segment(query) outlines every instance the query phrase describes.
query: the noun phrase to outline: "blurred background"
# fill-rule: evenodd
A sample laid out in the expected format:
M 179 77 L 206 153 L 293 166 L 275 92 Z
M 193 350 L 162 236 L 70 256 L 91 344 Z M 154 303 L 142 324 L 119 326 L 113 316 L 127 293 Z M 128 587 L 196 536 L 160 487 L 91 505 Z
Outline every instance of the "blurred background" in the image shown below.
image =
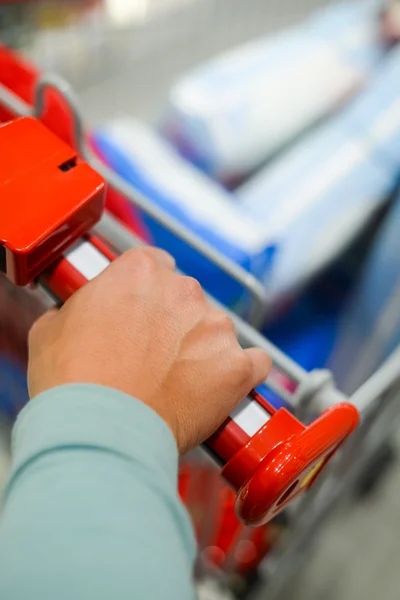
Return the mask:
M 85 140 L 100 161 L 131 186 L 133 201 L 113 192 L 107 200 L 109 212 L 142 240 L 169 249 L 183 271 L 199 279 L 207 291 L 253 326 L 308 373 L 330 370 L 340 390 L 351 398 L 398 349 L 400 330 L 400 2 L 392 0 L 68 0 L 0 2 L 0 122 L 20 114 L 19 98 L 27 106 L 36 106 L 36 86 L 44 74 L 52 73 L 54 87 L 45 98 L 49 126 L 80 149 L 73 125 L 77 118 L 84 124 Z M 180 492 L 192 516 L 199 542 L 198 584 L 201 598 L 212 600 L 227 598 L 358 600 L 399 598 L 400 586 L 397 558 L 400 554 L 400 475 L 396 402 L 392 402 L 391 411 L 350 489 L 323 518 L 310 523 L 303 538 L 298 532 L 303 510 L 294 510 L 254 533 L 239 525 L 233 513 L 233 495 L 218 479 L 208 461 L 196 454 L 181 463 Z M 51 304 L 41 291 L 15 289 L 3 278 L 0 284 L 0 474 L 4 483 L 9 467 L 9 442 L 12 423 L 27 400 L 26 378 L 27 335 L 31 322 Z M 135 203 L 135 195 L 147 201 L 252 276 L 262 290 L 257 306 L 251 292 Z M 376 391 L 368 401 L 378 415 L 385 410 Z M 301 415 L 309 422 L 322 408 L 311 403 Z M 348 459 L 353 464 L 361 460 L 365 447 L 361 444 Z M 395 377 L 395 401 L 400 385 Z M 280 407 L 283 399 L 269 398 Z

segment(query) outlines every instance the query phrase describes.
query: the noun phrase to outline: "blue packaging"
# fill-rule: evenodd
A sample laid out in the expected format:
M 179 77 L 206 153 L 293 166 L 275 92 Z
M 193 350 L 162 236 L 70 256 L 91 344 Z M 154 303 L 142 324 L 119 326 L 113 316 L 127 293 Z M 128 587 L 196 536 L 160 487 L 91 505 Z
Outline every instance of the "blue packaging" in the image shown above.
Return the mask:
M 257 222 L 249 218 L 228 192 L 187 163 L 171 147 L 146 125 L 128 117 L 116 119 L 95 132 L 93 138 L 95 145 L 112 169 L 159 207 L 217 250 L 263 281 L 267 276 L 274 248 L 270 240 L 259 227 Z M 179 238 L 142 213 L 143 221 L 154 244 L 167 250 L 175 256 L 178 266 L 186 273 L 198 279 L 207 290 L 222 302 L 239 310 L 247 304 L 247 297 L 241 286 Z
M 29 397 L 27 387 L 26 374 L 19 362 L 12 358 L 5 355 L 0 355 L 0 413 L 12 421 L 15 419 L 18 413 L 28 401 Z

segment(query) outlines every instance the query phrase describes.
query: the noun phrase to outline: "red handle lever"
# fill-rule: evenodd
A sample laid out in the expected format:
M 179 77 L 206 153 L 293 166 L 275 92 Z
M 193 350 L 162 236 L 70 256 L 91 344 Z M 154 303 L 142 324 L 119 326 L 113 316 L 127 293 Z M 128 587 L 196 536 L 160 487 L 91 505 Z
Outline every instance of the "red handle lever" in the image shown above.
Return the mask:
M 101 216 L 105 192 L 105 183 L 91 167 L 77 158 L 75 152 L 34 119 L 24 118 L 0 127 L 0 203 L 2 218 L 0 225 L 0 267 L 15 284 L 24 285 L 38 277 L 41 284 L 60 300 L 65 301 L 89 280 L 101 273 L 116 257 L 106 244 L 86 233 Z M 237 492 L 236 511 L 240 519 L 248 525 L 261 525 L 277 515 L 291 500 L 310 487 L 329 459 L 358 424 L 358 412 L 351 404 L 339 404 L 326 411 L 309 426 L 305 426 L 285 409 L 275 410 L 266 400 L 253 390 L 205 445 L 222 468 L 222 475 Z M 24 154 L 19 150 L 24 146 Z

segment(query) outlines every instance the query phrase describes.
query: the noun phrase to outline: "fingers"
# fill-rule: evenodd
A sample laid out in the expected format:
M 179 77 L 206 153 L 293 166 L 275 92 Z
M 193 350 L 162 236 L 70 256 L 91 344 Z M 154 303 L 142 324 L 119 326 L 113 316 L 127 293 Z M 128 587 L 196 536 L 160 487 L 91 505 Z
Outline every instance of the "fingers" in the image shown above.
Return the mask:
M 172 271 L 175 269 L 176 265 L 175 259 L 167 252 L 159 248 L 148 246 L 140 246 L 124 253 L 121 258 L 126 261 L 127 261 L 136 266 L 137 263 L 149 261 L 155 261 L 159 265 L 167 269 Z
M 251 362 L 252 368 L 249 384 L 249 390 L 259 385 L 264 382 L 268 375 L 270 371 L 272 364 L 271 359 L 266 352 L 258 348 L 252 348 L 244 350 L 244 351 Z
M 155 248 L 146 246 L 142 248 L 142 252 L 145 252 L 151 255 L 160 265 L 169 270 L 175 270 L 176 262 L 173 256 L 167 252 L 159 248 Z

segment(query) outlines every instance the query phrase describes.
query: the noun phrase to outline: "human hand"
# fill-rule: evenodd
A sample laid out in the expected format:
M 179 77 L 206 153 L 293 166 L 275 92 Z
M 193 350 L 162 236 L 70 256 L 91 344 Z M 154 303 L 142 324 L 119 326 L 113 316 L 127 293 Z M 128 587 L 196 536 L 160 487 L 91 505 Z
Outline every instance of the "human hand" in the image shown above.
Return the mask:
M 52 310 L 37 321 L 30 332 L 28 382 L 31 398 L 43 391 L 59 385 L 71 383 L 93 383 L 118 389 L 139 399 L 158 413 L 167 423 L 175 436 L 179 450 L 182 454 L 205 440 L 219 427 L 234 407 L 253 388 L 266 378 L 271 364 L 269 357 L 260 349 L 242 349 L 237 341 L 232 322 L 227 315 L 209 304 L 197 280 L 176 273 L 174 259 L 160 249 L 141 247 L 127 252 L 110 265 L 105 271 L 74 294 L 59 311 Z

